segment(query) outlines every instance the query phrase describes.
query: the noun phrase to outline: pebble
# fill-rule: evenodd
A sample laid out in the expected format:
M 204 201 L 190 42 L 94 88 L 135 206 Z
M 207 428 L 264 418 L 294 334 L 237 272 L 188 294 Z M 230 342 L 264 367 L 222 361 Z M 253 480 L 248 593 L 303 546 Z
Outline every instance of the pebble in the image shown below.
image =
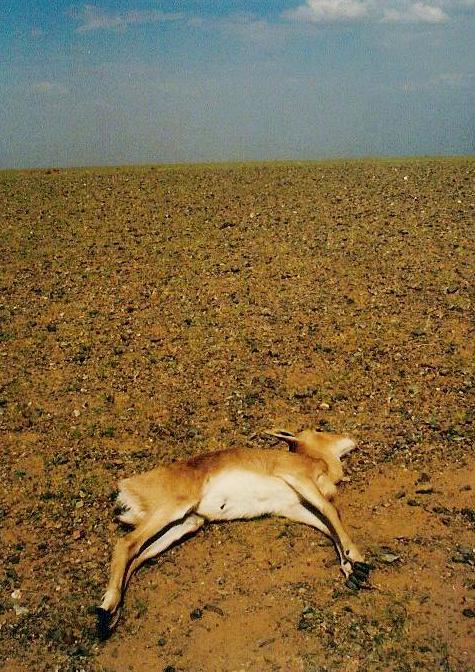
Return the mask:
M 467 547 L 459 547 L 456 552 L 451 558 L 452 562 L 459 563 L 468 564 L 475 567 L 475 550 Z
M 459 286 L 457 285 L 449 285 L 446 289 L 446 293 L 448 294 L 452 294 L 456 293 L 459 289 Z
M 380 559 L 387 564 L 391 564 L 395 562 L 401 558 L 397 555 L 392 553 L 385 553 L 380 556 Z
M 204 607 L 205 610 L 210 611 L 217 614 L 221 616 L 224 616 L 224 611 L 219 607 L 215 605 L 211 604 L 206 604 Z
M 422 472 L 419 476 L 416 482 L 417 483 L 426 483 L 430 482 L 431 478 L 430 475 L 425 472 Z
M 27 607 L 23 607 L 15 603 L 13 606 L 14 611 L 17 616 L 23 616 L 28 614 L 29 613 L 29 609 Z

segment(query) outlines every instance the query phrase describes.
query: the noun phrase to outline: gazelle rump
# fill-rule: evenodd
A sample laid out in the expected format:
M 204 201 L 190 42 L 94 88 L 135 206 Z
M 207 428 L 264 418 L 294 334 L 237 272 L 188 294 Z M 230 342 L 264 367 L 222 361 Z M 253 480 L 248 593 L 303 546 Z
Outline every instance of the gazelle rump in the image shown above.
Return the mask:
M 109 582 L 101 604 L 97 609 L 99 638 L 106 639 L 117 622 L 126 586 L 134 571 L 144 562 L 162 552 L 186 535 L 196 532 L 205 522 L 254 518 L 269 513 L 312 526 L 331 538 L 337 550 L 347 586 L 356 591 L 368 578 L 369 567 L 347 533 L 331 500 L 343 475 L 340 458 L 354 448 L 355 444 L 349 437 L 310 430 L 294 434 L 284 429 L 265 433 L 289 444 L 290 452 L 268 449 L 230 449 L 207 454 L 154 469 L 121 481 L 119 485 L 118 503 L 125 509 L 118 519 L 135 528 L 118 540 L 113 551 Z

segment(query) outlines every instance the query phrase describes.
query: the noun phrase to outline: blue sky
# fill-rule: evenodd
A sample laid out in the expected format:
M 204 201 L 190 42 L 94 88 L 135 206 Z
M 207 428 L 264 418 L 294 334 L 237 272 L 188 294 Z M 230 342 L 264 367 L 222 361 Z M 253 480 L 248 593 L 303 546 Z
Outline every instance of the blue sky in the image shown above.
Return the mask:
M 2 0 L 0 7 L 0 167 L 21 167 L 282 159 L 314 159 L 339 156 L 474 154 L 475 67 L 475 0 L 186 0 L 131 0 L 76 2 L 69 0 Z

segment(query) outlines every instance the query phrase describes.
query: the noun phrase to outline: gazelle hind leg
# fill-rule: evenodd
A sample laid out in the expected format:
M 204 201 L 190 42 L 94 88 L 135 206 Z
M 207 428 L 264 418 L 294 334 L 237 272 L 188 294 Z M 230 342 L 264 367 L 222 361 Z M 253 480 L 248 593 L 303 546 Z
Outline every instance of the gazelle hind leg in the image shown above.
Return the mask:
M 164 551 L 177 541 L 189 534 L 196 532 L 205 522 L 203 518 L 194 514 L 191 514 L 183 520 L 165 531 L 160 537 L 145 547 L 129 564 L 124 579 L 122 589 L 122 597 L 130 578 L 135 571 L 147 560 L 155 556 Z M 97 627 L 99 638 L 103 640 L 108 638 L 112 630 L 119 620 L 121 608 L 119 604 L 115 611 L 111 612 L 102 606 L 97 609 Z
M 125 576 L 123 589 L 124 591 L 131 576 L 145 561 L 154 557 L 166 550 L 174 543 L 178 541 L 188 534 L 192 534 L 202 527 L 205 521 L 202 517 L 195 514 L 191 514 L 181 522 L 174 525 L 156 540 L 142 550 L 129 565 Z
M 358 582 L 363 581 L 369 572 L 369 566 L 365 563 L 362 555 L 347 533 L 340 519 L 336 508 L 325 498 L 311 479 L 286 473 L 279 476 L 298 493 L 300 497 L 318 511 L 326 521 L 322 523 L 317 515 L 313 516 L 319 523 L 313 525 L 326 533 L 323 528 L 327 528 L 329 535 L 333 540 L 340 556 L 340 566 L 348 581 L 353 575 L 356 570 Z
M 174 509 L 157 512 L 147 517 L 137 528 L 118 540 L 113 551 L 109 582 L 98 611 L 98 624 L 99 636 L 103 639 L 107 636 L 107 632 L 118 619 L 117 611 L 121 602 L 126 582 L 126 573 L 128 579 L 132 573 L 128 571 L 129 565 L 137 555 L 142 555 L 141 551 L 148 540 L 159 534 L 161 530 L 177 521 L 181 521 L 194 507 L 188 503 Z

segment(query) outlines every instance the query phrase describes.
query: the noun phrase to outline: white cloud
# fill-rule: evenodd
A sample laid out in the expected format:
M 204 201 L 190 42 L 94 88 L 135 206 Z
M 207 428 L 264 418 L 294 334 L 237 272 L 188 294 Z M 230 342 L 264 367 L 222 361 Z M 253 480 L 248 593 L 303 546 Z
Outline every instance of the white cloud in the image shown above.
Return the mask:
M 157 10 L 131 10 L 123 12 L 109 12 L 92 4 L 87 4 L 79 11 L 74 13 L 73 17 L 82 23 L 76 28 L 76 32 L 88 32 L 98 30 L 109 30 L 124 31 L 129 25 L 162 22 L 167 21 L 178 20 L 183 18 L 183 14 L 173 13 L 168 13 Z
M 401 9 L 395 8 L 389 8 L 384 11 L 384 20 L 390 22 L 414 22 L 439 23 L 447 20 L 449 18 L 440 7 L 428 5 L 421 2 L 416 2 Z
M 390 2 L 383 0 L 305 0 L 304 4 L 283 13 L 284 18 L 313 23 L 362 20 L 363 19 L 374 22 L 427 23 L 439 23 L 447 20 L 448 16 L 440 6 L 444 0 L 436 0 L 436 4 L 427 4 L 423 2 L 413 2 L 409 0 L 394 0 Z M 474 2 L 475 0 L 461 0 L 466 3 Z
M 368 2 L 356 0 L 306 0 L 305 4 L 301 5 L 293 10 L 289 10 L 284 13 L 284 17 L 314 23 L 328 21 L 351 20 L 358 19 L 364 17 L 368 14 Z
M 301 4 L 280 14 L 277 20 L 258 17 L 251 13 L 234 13 L 222 16 L 202 16 L 191 14 L 166 12 L 153 9 L 148 10 L 132 9 L 125 11 L 108 10 L 93 4 L 84 4 L 81 9 L 71 11 L 71 16 L 79 23 L 75 32 L 84 33 L 103 30 L 122 32 L 133 25 L 178 21 L 182 21 L 193 27 L 226 32 L 254 42 L 269 43 L 287 36 L 293 32 L 314 30 L 318 24 L 358 22 L 387 23 L 417 23 L 438 24 L 449 20 L 449 11 L 454 17 L 461 13 L 471 13 L 471 9 L 475 4 L 474 0 L 304 0 Z

